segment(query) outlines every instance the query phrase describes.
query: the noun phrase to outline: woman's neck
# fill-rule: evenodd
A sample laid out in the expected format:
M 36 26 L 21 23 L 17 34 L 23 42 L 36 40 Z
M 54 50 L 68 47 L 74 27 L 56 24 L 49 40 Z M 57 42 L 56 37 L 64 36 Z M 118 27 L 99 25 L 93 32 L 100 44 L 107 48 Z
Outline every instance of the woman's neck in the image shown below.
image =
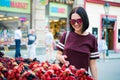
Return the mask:
M 82 33 L 83 32 L 78 32 L 76 31 L 74 32 L 80 35 L 88 35 L 89 33 L 85 31 Z

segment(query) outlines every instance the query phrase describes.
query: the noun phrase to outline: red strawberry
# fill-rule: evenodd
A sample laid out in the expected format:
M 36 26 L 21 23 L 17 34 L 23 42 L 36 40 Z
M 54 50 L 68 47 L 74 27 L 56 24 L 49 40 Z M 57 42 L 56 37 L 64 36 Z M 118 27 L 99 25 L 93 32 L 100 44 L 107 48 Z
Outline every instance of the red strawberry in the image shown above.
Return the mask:
M 68 80 L 75 80 L 77 79 L 73 76 L 69 76 L 65 79 Z
M 76 66 L 70 65 L 69 68 L 73 74 L 75 74 L 77 70 L 75 67 Z
M 87 76 L 87 78 L 85 79 L 90 80 L 94 80 L 91 76 Z

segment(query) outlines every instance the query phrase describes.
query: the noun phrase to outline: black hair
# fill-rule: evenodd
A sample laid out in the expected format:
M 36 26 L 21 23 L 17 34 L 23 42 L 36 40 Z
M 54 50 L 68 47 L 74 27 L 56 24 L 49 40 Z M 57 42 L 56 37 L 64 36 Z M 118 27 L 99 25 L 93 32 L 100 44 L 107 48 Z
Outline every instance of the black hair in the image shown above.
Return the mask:
M 102 35 L 102 39 L 105 39 L 104 35 L 103 37 Z
M 82 34 L 89 26 L 89 21 L 88 16 L 84 8 L 82 7 L 76 7 L 74 8 L 73 8 L 69 15 L 69 21 L 71 18 L 71 16 L 73 13 L 77 13 L 81 18 L 83 22 L 82 30 Z M 70 30 L 73 31 L 74 31 L 74 29 L 70 23 L 69 22 L 70 26 Z
M 20 25 L 18 28 L 19 29 L 21 29 Z

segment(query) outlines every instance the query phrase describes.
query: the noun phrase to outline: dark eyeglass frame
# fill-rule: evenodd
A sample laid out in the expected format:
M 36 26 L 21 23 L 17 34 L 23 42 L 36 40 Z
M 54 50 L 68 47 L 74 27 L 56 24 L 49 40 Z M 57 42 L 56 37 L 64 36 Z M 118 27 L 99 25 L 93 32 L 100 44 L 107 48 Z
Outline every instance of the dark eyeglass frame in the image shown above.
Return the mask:
M 71 19 L 69 20 L 72 26 L 73 25 L 77 22 L 77 24 L 81 24 L 83 22 L 81 18 L 80 19 L 76 19 L 75 21 L 75 19 Z

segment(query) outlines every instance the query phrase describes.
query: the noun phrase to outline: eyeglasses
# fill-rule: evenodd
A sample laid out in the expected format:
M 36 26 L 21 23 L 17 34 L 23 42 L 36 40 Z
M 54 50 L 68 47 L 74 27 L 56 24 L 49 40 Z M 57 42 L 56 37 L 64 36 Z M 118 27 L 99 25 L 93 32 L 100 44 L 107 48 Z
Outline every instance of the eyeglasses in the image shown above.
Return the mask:
M 77 21 L 77 25 L 78 24 L 82 23 L 82 19 L 80 19 L 74 20 L 76 19 L 71 19 L 70 21 L 71 25 L 74 25 Z

